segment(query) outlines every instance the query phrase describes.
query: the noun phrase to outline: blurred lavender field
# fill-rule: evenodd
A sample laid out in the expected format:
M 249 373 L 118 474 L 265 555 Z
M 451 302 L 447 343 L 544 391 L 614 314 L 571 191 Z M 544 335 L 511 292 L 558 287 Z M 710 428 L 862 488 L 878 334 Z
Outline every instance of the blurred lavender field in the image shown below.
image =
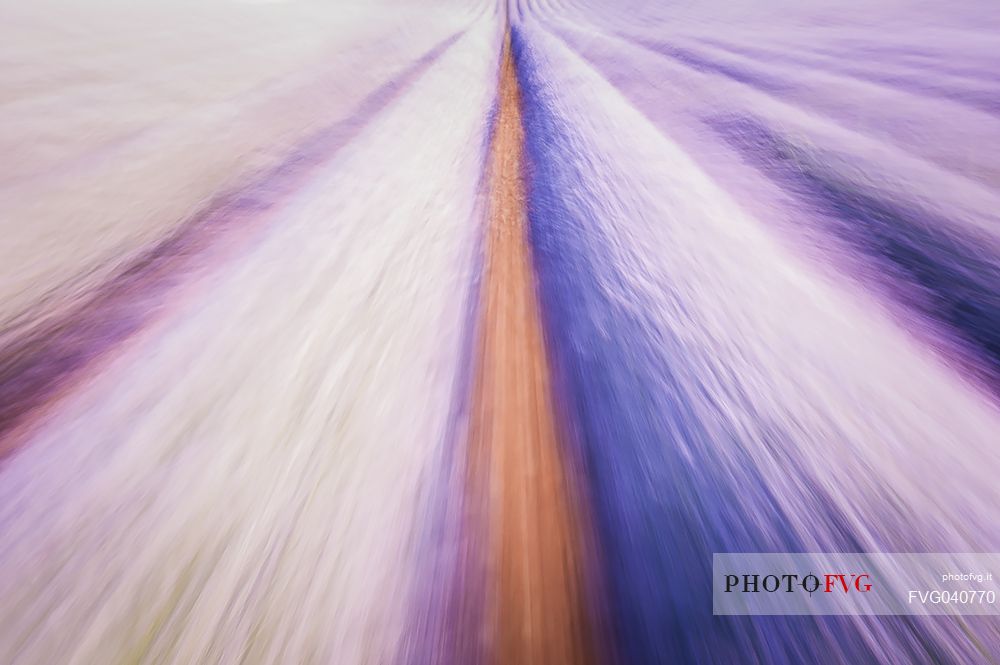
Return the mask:
M 0 0 L 0 664 L 227 663 L 1000 663 L 998 617 L 713 617 L 711 567 L 715 552 L 1000 552 L 1000 6 L 990 0 L 729 0 L 659 2 L 576 0 L 318 2 L 314 0 Z

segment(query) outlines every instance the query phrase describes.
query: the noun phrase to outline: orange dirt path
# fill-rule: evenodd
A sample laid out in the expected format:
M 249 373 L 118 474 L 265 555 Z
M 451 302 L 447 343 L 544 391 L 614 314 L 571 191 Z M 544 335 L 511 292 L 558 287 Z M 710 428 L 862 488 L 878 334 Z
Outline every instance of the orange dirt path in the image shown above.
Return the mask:
M 585 601 L 583 527 L 568 468 L 560 447 L 559 430 L 554 413 L 549 372 L 527 236 L 526 194 L 522 171 L 524 137 L 518 84 L 508 38 L 503 51 L 499 89 L 499 105 L 489 162 L 489 213 L 481 310 L 469 443 L 469 501 L 482 507 L 485 526 L 477 527 L 487 543 L 486 649 L 492 662 L 507 664 L 584 663 L 593 662 L 592 634 Z

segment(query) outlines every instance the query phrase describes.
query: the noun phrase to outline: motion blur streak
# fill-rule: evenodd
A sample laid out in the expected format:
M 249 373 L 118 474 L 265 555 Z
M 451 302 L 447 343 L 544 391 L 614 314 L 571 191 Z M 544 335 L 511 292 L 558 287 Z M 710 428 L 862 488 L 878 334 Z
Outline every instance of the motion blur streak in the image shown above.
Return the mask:
M 480 151 L 495 75 L 495 25 L 461 16 L 468 29 L 386 107 L 376 110 L 350 141 L 269 209 L 276 222 L 264 237 L 176 299 L 159 324 L 131 341 L 108 366 L 66 398 L 3 468 L 0 500 L 0 663 L 224 662 L 383 662 L 394 658 L 406 620 L 403 593 L 415 579 L 413 545 L 422 528 L 422 482 L 438 457 L 459 359 L 456 355 L 473 250 L 475 202 L 483 156 Z M 434 44 L 457 32 L 453 19 L 438 26 Z M 456 85 L 467 92 L 457 101 L 452 93 Z
M 668 2 L 577 0 L 319 2 L 315 0 L 44 0 L 0 5 L 0 664 L 145 663 L 959 663 L 1000 662 L 1000 624 L 993 618 L 712 616 L 711 569 L 713 552 L 1000 552 L 1000 7 L 988 0 L 804 0 Z
M 485 565 L 476 566 L 491 578 L 486 583 L 484 659 L 497 663 L 588 663 L 596 651 L 587 643 L 595 637 L 584 601 L 584 566 L 579 506 L 565 469 L 551 399 L 548 371 L 526 233 L 526 204 L 521 171 L 523 142 L 518 84 L 509 45 L 503 51 L 489 174 L 489 199 L 479 356 L 474 389 L 469 446 L 469 497 L 475 520 L 486 528 L 479 540 L 487 550 Z
M 415 63 L 398 79 L 386 83 L 364 100 L 353 118 L 347 118 L 308 137 L 277 165 L 232 193 L 221 195 L 197 212 L 169 236 L 125 266 L 121 273 L 100 286 L 89 300 L 65 315 L 8 343 L 0 360 L 0 437 L 19 424 L 19 420 L 58 389 L 60 381 L 85 368 L 87 363 L 141 328 L 176 281 L 176 274 L 196 270 L 199 263 L 216 257 L 205 256 L 213 238 L 238 227 L 243 240 L 272 209 L 307 177 L 311 168 L 329 159 L 350 137 L 356 127 L 388 103 L 396 92 L 434 61 L 455 40 L 456 36 L 448 39 Z M 8 452 L 12 436 L 0 455 Z

